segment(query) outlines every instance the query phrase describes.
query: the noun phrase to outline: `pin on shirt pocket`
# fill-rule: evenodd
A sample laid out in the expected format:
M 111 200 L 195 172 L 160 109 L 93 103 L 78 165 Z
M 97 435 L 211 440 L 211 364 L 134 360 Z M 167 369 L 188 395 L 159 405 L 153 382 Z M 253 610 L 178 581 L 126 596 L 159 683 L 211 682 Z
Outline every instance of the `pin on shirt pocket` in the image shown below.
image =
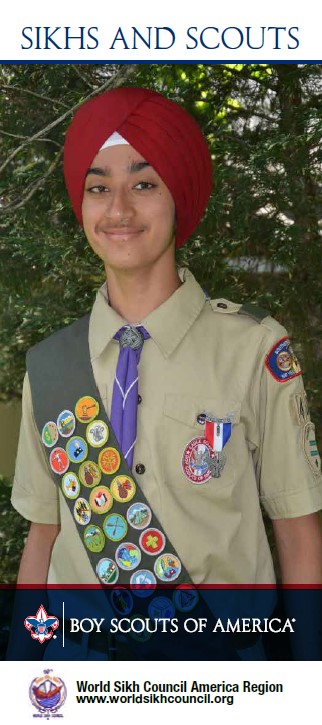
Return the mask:
M 230 441 L 233 428 L 240 421 L 240 404 L 235 401 L 224 401 L 210 398 L 200 399 L 174 394 L 170 394 L 165 397 L 164 410 L 165 421 L 167 460 L 163 463 L 166 469 L 166 479 L 169 486 L 176 488 L 181 488 L 189 483 L 201 490 L 208 490 L 210 486 L 220 487 L 232 482 L 235 477 L 235 467 L 233 463 L 233 447 Z

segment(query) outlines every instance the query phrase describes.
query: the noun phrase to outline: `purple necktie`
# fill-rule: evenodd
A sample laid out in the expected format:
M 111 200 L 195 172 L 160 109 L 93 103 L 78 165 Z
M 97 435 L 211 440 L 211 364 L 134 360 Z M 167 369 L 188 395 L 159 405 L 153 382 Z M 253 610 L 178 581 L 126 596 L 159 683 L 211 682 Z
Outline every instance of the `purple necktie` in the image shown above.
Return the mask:
M 128 466 L 132 469 L 137 427 L 138 383 L 138 365 L 144 341 L 150 336 L 143 326 L 132 326 L 128 325 L 121 328 L 113 338 L 119 340 L 120 349 L 114 382 L 111 411 L 111 424 Z

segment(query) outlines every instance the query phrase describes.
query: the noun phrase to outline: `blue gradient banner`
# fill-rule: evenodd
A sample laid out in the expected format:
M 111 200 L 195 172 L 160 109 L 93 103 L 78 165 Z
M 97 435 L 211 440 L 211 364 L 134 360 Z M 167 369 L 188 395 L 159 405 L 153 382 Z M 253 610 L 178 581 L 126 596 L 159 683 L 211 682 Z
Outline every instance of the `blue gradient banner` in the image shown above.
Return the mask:
M 1 659 L 16 660 L 135 660 L 139 661 L 204 660 L 238 661 L 281 660 L 322 660 L 322 588 L 290 588 L 277 590 L 270 588 L 172 588 L 147 589 L 135 591 L 125 588 L 105 590 L 94 588 L 51 588 L 47 589 L 27 588 L 12 589 L 3 587 L 0 591 L 0 635 Z

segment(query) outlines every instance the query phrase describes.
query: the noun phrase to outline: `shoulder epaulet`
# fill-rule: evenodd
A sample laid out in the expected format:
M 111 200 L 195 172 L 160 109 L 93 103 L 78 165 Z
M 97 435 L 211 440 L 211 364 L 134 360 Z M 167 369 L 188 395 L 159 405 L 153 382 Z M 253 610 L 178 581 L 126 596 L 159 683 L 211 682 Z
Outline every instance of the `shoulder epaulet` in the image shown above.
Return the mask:
M 234 313 L 237 314 L 240 308 L 242 306 L 223 298 L 213 300 L 209 300 L 211 306 L 213 311 L 228 314 Z
M 238 311 L 238 314 L 245 315 L 250 317 L 259 323 L 266 318 L 270 316 L 270 313 L 266 310 L 262 308 L 251 303 L 246 303 L 241 305 Z
M 213 310 L 219 312 L 228 314 L 231 313 L 238 314 L 250 317 L 257 322 L 260 323 L 266 318 L 270 317 L 270 313 L 262 308 L 255 305 L 251 303 L 239 304 L 235 303 L 223 298 L 219 298 L 221 299 L 211 300 L 210 303 Z

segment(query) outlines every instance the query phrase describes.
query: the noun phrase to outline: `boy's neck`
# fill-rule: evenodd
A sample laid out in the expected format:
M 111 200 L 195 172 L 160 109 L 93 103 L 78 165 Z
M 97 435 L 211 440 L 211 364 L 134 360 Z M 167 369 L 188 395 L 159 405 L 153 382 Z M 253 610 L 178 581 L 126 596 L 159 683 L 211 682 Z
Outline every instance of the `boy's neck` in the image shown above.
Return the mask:
M 160 268 L 155 274 L 155 271 L 147 268 L 129 272 L 125 271 L 106 269 L 106 273 L 109 303 L 112 308 L 122 317 L 131 324 L 139 323 L 147 317 L 150 313 L 164 302 L 179 288 L 182 283 L 179 277 L 175 263 L 172 269 L 167 269 L 165 274 L 160 274 Z

